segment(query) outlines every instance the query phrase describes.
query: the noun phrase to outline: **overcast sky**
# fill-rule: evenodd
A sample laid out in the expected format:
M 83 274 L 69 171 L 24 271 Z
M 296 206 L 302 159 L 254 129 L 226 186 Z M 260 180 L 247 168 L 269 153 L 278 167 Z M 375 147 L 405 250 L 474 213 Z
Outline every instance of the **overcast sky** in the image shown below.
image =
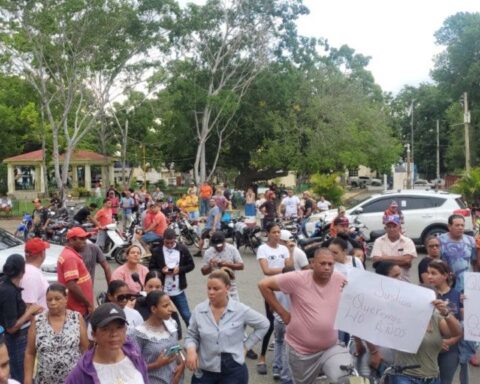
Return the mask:
M 406 84 L 415 86 L 422 82 L 430 81 L 429 72 L 433 67 L 433 56 L 443 48 L 435 45 L 434 32 L 440 28 L 447 17 L 458 12 L 480 12 L 480 0 L 332 0 L 328 1 L 318 0 L 304 0 L 304 4 L 310 9 L 310 15 L 302 18 L 298 23 L 300 34 L 327 38 L 332 46 L 338 47 L 345 43 L 358 52 L 371 57 L 369 69 L 384 91 L 397 92 Z
M 422 82 L 430 81 L 429 72 L 433 67 L 433 56 L 443 48 L 435 45 L 433 33 L 440 28 L 447 17 L 458 12 L 480 12 L 480 0 L 304 0 L 304 4 L 310 9 L 310 14 L 300 19 L 298 23 L 299 31 L 302 35 L 327 38 L 332 46 L 337 47 L 346 44 L 358 52 L 371 57 L 368 69 L 372 72 L 377 83 L 386 91 L 396 93 L 405 85 L 417 85 Z M 206 0 L 178 0 L 183 5 L 189 2 L 203 4 Z

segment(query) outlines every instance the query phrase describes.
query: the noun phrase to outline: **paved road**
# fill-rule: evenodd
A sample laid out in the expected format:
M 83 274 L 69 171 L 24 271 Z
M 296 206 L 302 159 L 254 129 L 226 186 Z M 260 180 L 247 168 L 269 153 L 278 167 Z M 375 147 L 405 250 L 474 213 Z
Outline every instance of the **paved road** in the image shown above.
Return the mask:
M 264 314 L 264 305 L 263 300 L 257 288 L 257 283 L 262 277 L 259 267 L 254 255 L 250 252 L 241 250 L 245 265 L 245 270 L 237 273 L 238 288 L 241 301 Z M 201 259 L 195 258 L 196 269 L 187 275 L 188 285 L 187 294 L 191 309 L 200 302 L 206 299 L 206 277 L 200 273 Z M 256 361 L 247 360 L 250 376 L 250 383 L 259 384 L 274 383 L 270 371 L 268 376 L 257 375 L 255 368 Z M 103 271 L 97 268 L 95 282 L 95 290 L 97 294 L 100 292 L 105 291 L 106 287 Z M 470 383 L 480 383 L 480 368 L 475 368 L 470 365 Z M 19 221 L 11 220 L 0 220 L 0 227 L 11 231 L 14 230 Z M 420 255 L 412 268 L 412 272 L 417 270 L 418 261 L 424 256 Z M 268 368 L 271 369 L 271 358 L 272 352 L 268 352 Z M 114 269 L 118 266 L 112 262 L 111 267 Z M 259 344 L 254 348 L 258 352 L 260 348 Z M 416 279 L 416 273 L 412 273 L 412 278 Z M 454 384 L 459 384 L 457 379 Z

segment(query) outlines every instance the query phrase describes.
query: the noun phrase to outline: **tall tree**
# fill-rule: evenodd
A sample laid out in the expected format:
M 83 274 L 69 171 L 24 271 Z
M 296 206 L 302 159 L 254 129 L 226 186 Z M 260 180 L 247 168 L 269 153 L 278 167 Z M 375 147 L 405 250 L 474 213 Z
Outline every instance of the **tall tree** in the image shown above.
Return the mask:
M 161 2 L 112 0 L 20 0 L 16 1 L 0 0 L 0 25 L 5 67 L 12 72 L 24 76 L 32 85 L 39 96 L 49 125 L 52 130 L 54 163 L 57 186 L 62 194 L 66 185 L 70 158 L 76 146 L 98 122 L 118 80 L 127 77 L 130 70 L 139 69 L 139 63 L 154 43 L 158 46 L 159 41 L 164 41 L 165 28 L 170 28 L 175 4 L 167 0 Z M 59 160 L 61 135 L 65 144 L 65 153 L 61 173 Z
M 223 145 L 231 131 L 232 121 L 245 94 L 252 82 L 285 37 L 295 32 L 293 25 L 296 18 L 307 11 L 300 0 L 232 0 L 228 1 L 208 0 L 204 6 L 189 4 L 184 15 L 185 34 L 183 40 L 183 46 L 187 52 L 188 74 L 191 80 L 191 90 L 195 105 L 193 110 L 194 132 L 197 142 L 197 146 L 194 165 L 194 177 L 199 183 L 211 177 L 217 165 Z M 215 140 L 214 154 L 211 163 L 207 165 L 207 142 Z

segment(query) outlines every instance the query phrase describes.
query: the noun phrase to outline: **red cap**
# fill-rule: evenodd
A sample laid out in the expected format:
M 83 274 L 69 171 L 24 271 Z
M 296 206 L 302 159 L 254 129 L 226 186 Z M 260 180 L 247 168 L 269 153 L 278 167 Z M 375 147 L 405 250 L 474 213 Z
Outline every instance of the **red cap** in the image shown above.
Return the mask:
M 66 238 L 67 240 L 75 237 L 80 238 L 85 238 L 90 237 L 91 234 L 86 232 L 83 228 L 79 227 L 74 227 L 67 232 Z
M 50 244 L 47 242 L 42 240 L 41 238 L 35 237 L 36 238 L 29 239 L 25 244 L 25 253 L 29 255 L 38 255 L 44 251 L 46 249 L 50 247 Z

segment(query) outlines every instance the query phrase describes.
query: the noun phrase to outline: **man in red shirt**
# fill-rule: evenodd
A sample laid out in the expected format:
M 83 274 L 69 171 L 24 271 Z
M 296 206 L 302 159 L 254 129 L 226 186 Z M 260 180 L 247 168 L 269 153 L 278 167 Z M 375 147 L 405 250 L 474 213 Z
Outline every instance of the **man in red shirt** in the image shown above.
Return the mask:
M 149 208 L 144 220 L 144 230 L 145 234 L 141 239 L 147 243 L 162 239 L 164 233 L 168 226 L 167 221 L 165 215 L 161 212 L 159 203 L 153 203 Z
M 85 316 L 93 312 L 93 302 L 94 298 L 93 287 L 93 283 L 90 275 L 79 252 L 83 251 L 86 244 L 86 240 L 90 235 L 79 227 L 71 228 L 67 233 L 67 244 L 59 257 L 57 264 L 57 275 L 58 281 L 66 286 L 68 290 L 67 303 L 67 308 L 78 312 Z
M 96 224 L 99 230 L 98 232 L 96 244 L 103 250 L 104 248 L 107 236 L 106 233 L 106 225 L 113 223 L 113 217 L 112 204 L 111 200 L 105 199 L 103 202 L 103 207 L 96 212 L 95 217 Z

